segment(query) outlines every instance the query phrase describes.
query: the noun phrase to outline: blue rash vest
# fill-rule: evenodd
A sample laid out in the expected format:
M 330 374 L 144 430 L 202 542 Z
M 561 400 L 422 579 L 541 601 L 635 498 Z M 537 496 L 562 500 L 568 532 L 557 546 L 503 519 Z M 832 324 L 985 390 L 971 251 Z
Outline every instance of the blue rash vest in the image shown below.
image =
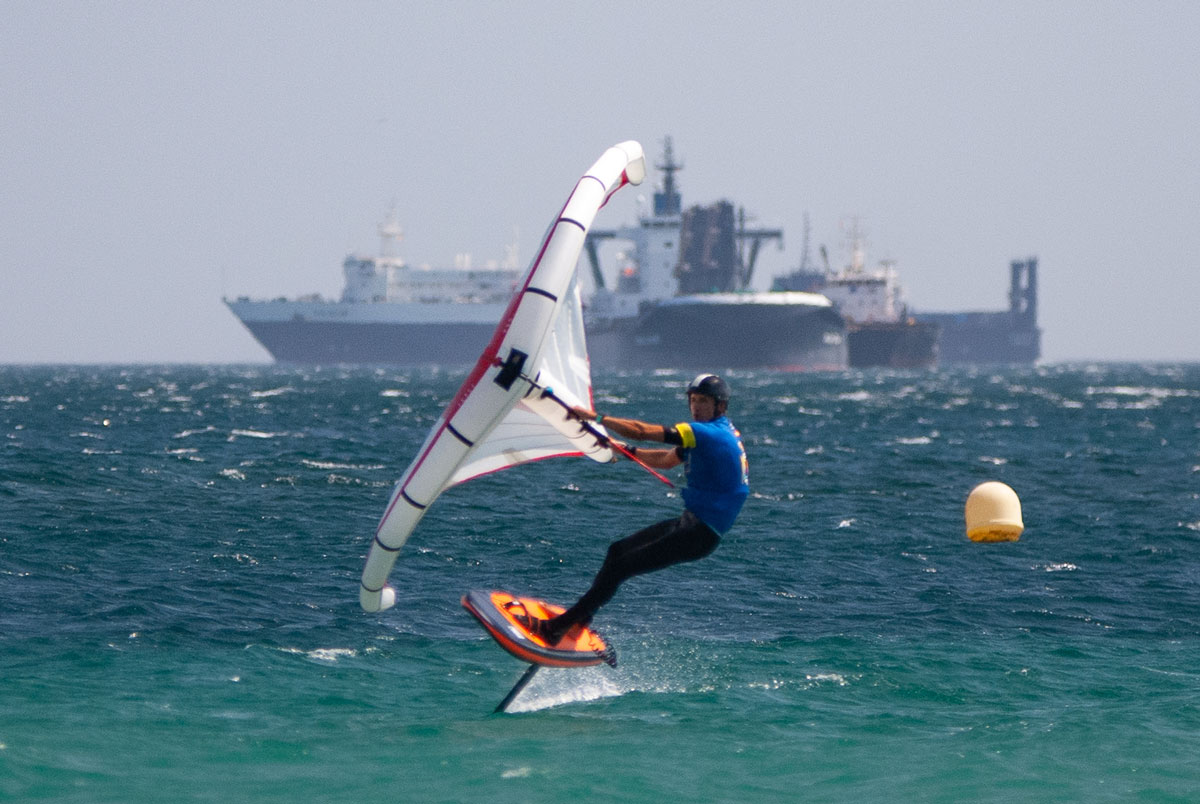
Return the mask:
M 727 417 L 723 416 L 711 421 L 680 423 L 674 426 L 682 440 L 684 468 L 687 484 L 681 493 L 686 508 L 719 534 L 727 532 L 733 525 L 749 493 L 748 476 L 748 462 L 740 434 Z

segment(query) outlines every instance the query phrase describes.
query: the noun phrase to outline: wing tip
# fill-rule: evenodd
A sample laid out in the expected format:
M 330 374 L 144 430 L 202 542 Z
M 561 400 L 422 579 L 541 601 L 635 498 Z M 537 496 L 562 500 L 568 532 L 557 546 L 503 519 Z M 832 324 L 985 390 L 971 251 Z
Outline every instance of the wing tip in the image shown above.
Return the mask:
M 369 590 L 364 585 L 360 589 L 360 604 L 364 611 L 372 613 L 384 611 L 392 607 L 396 603 L 395 591 L 392 587 L 386 586 L 379 590 Z

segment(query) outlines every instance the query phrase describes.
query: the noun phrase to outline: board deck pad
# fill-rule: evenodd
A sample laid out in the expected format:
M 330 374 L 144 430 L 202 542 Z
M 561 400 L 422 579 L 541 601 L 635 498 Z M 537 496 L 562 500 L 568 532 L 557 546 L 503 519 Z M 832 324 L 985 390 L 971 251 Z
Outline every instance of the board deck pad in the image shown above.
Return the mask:
M 616 666 L 616 655 L 602 637 L 590 628 L 574 625 L 556 645 L 549 645 L 539 636 L 526 629 L 517 618 L 527 614 L 540 619 L 547 619 L 563 612 L 563 607 L 534 598 L 517 596 L 505 591 L 484 591 L 476 590 L 467 593 L 462 599 L 462 604 L 503 648 L 519 659 L 538 665 L 556 667 L 581 667 L 606 663 Z

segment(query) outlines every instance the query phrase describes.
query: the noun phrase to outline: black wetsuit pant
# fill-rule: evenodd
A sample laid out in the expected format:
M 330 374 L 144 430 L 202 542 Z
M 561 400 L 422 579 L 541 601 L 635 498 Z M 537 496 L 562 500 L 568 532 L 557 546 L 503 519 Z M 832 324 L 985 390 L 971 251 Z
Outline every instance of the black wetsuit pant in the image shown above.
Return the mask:
M 589 589 L 571 608 L 550 621 L 551 632 L 556 635 L 564 634 L 572 625 L 589 623 L 596 612 L 614 596 L 620 584 L 634 576 L 658 570 L 675 564 L 701 559 L 714 551 L 719 542 L 719 534 L 686 509 L 681 516 L 657 523 L 611 544 L 603 564 Z

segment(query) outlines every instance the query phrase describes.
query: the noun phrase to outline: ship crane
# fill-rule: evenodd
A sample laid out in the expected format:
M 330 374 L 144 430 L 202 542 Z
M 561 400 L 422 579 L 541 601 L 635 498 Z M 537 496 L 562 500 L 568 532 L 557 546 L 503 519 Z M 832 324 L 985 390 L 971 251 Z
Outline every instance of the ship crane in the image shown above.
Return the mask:
M 783 250 L 784 246 L 782 229 L 746 229 L 746 215 L 744 207 L 739 209 L 739 220 L 736 235 L 740 250 L 744 249 L 747 242 L 749 243 L 749 253 L 743 261 L 744 269 L 739 284 L 741 289 L 747 289 L 751 282 L 757 257 L 762 244 L 772 240 L 777 241 L 779 250 Z

